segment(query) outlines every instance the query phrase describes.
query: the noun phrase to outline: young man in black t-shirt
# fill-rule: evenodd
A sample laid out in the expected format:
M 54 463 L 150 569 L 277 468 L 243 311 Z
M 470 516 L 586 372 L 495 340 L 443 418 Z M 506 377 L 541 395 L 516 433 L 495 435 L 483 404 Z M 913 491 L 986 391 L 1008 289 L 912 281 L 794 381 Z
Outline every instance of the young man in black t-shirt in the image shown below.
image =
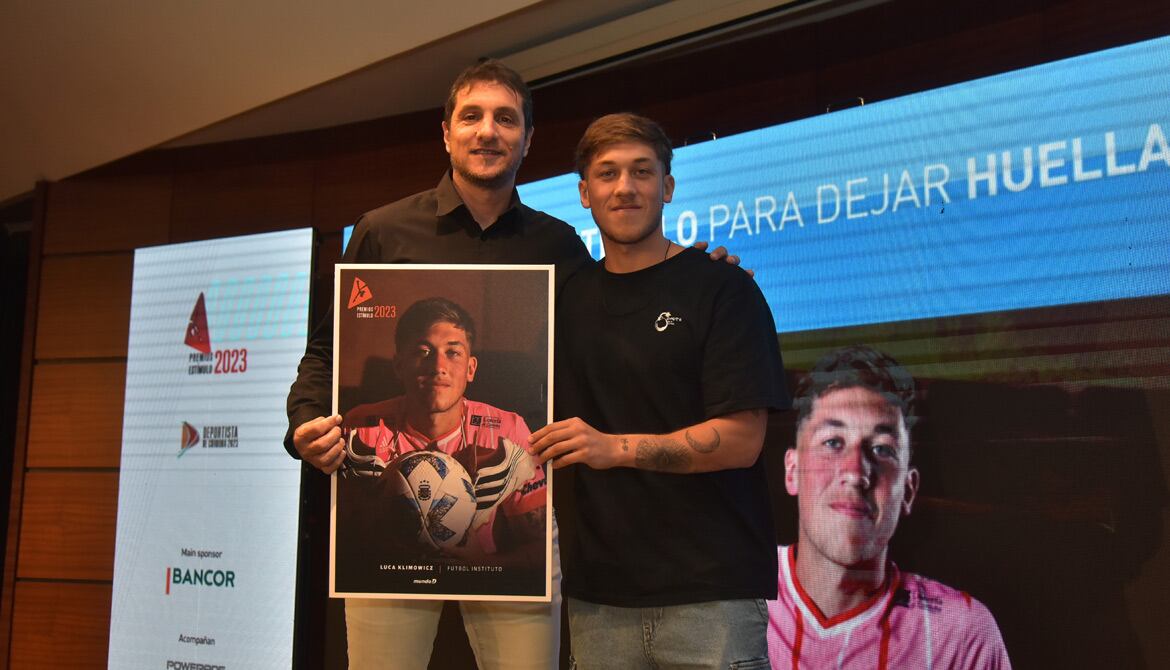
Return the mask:
M 603 238 L 606 260 L 571 277 L 558 300 L 556 413 L 562 419 L 532 434 L 531 451 L 558 467 L 577 464 L 575 518 L 564 523 L 573 530 L 562 539 L 564 592 L 568 596 L 572 651 L 578 667 L 767 667 L 765 599 L 775 598 L 777 565 L 768 491 L 761 454 L 768 410 L 788 407 L 775 328 L 770 312 L 755 282 L 740 269 L 706 261 L 704 254 L 672 244 L 661 232 L 662 207 L 674 193 L 669 139 L 654 121 L 626 113 L 601 117 L 586 132 L 577 149 L 581 203 L 591 210 Z

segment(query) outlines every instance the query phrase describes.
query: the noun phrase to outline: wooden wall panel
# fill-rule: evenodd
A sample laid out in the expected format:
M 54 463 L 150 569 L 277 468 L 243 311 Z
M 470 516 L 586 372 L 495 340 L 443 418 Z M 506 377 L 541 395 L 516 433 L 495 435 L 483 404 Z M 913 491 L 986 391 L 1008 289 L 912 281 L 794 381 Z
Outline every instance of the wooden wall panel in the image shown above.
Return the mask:
M 120 362 L 98 363 L 52 363 L 38 365 L 34 371 L 27 458 L 27 466 L 31 468 L 74 467 L 118 467 L 120 463 L 120 450 L 126 365 Z
M 26 452 L 32 391 L 36 321 L 36 305 L 39 293 L 43 247 L 44 215 L 48 198 L 48 184 L 42 182 L 37 185 L 34 201 L 33 227 L 30 235 L 27 280 L 27 290 L 24 308 L 23 331 L 20 342 L 20 379 L 17 393 L 10 455 L 11 459 L 10 481 L 11 487 L 8 493 L 7 524 L 4 530 L 4 553 L 3 582 L 0 588 L 0 667 L 5 667 L 10 657 L 12 624 L 16 578 L 17 551 L 22 520 Z M 12 304 L 4 304 L 5 317 L 14 310 Z
M 118 476 L 117 472 L 66 472 L 41 470 L 28 472 L 25 479 L 25 492 L 17 571 L 17 578 L 112 580 L 115 538 Z
M 15 612 L 12 631 L 11 670 L 43 670 L 47 668 L 68 668 L 72 670 L 88 668 L 105 668 L 107 663 L 111 597 L 112 587 L 102 584 L 52 583 L 20 582 L 15 591 Z
M 46 257 L 43 261 L 38 311 L 36 359 L 126 357 L 127 346 L 133 257 L 130 253 L 84 256 Z
M 433 138 L 382 149 L 325 157 L 318 163 L 313 224 L 321 231 L 338 231 L 354 222 L 359 215 L 374 208 L 435 185 L 450 164 L 443 148 L 439 124 L 435 123 Z
M 1105 18 L 1101 4 L 1095 0 L 1078 0 L 1074 2 L 1053 2 L 1045 10 L 1042 23 L 1046 60 L 1053 60 L 1166 34 L 1166 26 L 1170 21 L 1170 3 L 1147 0 L 1133 0 L 1110 7 Z
M 294 162 L 244 166 L 177 174 L 175 178 L 170 242 L 178 242 L 309 227 L 312 223 L 314 166 L 309 160 Z
M 171 200 L 171 179 L 169 175 L 137 175 L 120 177 L 83 178 L 53 183 L 49 191 L 49 205 L 46 212 L 45 254 L 80 252 L 125 251 L 139 247 L 166 243 L 168 235 Z

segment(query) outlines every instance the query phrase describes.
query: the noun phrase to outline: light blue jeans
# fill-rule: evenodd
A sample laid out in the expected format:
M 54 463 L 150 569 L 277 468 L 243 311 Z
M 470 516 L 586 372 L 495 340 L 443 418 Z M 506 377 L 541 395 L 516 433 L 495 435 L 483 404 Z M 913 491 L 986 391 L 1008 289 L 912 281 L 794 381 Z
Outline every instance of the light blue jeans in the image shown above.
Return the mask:
M 574 670 L 694 669 L 743 670 L 769 668 L 766 635 L 768 616 L 765 600 L 741 600 L 719 601 L 655 608 L 631 608 L 600 605 L 572 598 L 567 599 Z

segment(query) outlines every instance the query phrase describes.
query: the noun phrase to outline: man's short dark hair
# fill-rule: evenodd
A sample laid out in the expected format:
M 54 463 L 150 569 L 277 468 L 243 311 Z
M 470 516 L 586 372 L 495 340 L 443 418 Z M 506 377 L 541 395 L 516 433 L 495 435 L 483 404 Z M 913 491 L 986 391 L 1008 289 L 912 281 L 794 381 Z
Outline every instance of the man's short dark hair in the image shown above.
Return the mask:
M 630 113 L 617 113 L 604 116 L 594 121 L 586 130 L 578 144 L 575 155 L 575 167 L 581 179 L 585 179 L 588 167 L 596 154 L 606 147 L 621 143 L 639 143 L 648 145 L 654 150 L 664 169 L 665 174 L 669 175 L 673 153 L 670 140 L 660 125 L 650 119 Z
M 435 323 L 444 322 L 449 323 L 463 330 L 466 334 L 470 350 L 474 350 L 476 334 L 476 329 L 473 319 L 463 307 L 448 299 L 439 297 L 432 297 L 417 301 L 408 307 L 399 320 L 395 334 L 396 352 L 402 352 L 423 337 Z
M 798 411 L 797 422 L 798 430 L 811 413 L 815 400 L 833 391 L 855 387 L 867 389 L 879 394 L 889 402 L 900 409 L 907 429 L 911 428 L 915 421 L 915 380 L 899 362 L 887 354 L 865 345 L 856 345 L 831 351 L 821 357 L 807 374 L 798 381 L 793 406 Z
M 533 108 L 531 92 L 519 73 L 495 59 L 484 59 L 462 71 L 451 85 L 444 108 L 444 122 L 450 123 L 459 93 L 474 84 L 490 82 L 499 84 L 513 91 L 520 98 L 526 132 L 531 131 L 533 127 Z

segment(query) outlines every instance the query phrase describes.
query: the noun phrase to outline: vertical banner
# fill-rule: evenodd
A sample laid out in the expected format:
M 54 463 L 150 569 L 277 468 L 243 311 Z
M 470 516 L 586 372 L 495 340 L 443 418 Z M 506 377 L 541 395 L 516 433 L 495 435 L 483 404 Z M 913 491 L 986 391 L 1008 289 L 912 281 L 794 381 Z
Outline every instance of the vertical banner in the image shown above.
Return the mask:
M 349 597 L 548 601 L 551 596 L 551 484 L 546 472 L 525 450 L 530 433 L 551 421 L 553 266 L 493 266 L 369 265 L 336 265 L 334 408 L 342 417 L 348 458 L 333 483 L 330 595 Z
M 281 444 L 286 427 L 284 401 L 306 343 L 312 230 L 291 231 L 138 249 L 135 255 L 120 477 L 109 657 L 109 668 L 191 667 L 225 669 L 290 668 L 292 653 L 300 463 L 288 457 Z

